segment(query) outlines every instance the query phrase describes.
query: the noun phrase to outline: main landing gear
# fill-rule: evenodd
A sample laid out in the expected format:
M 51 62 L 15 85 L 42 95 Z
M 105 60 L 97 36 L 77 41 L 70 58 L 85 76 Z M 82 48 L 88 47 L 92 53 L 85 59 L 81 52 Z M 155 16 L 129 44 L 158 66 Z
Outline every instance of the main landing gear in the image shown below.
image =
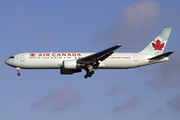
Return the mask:
M 91 70 L 90 69 L 86 69 L 86 76 L 85 74 L 84 78 L 92 77 L 93 73 L 94 75 L 94 70 L 89 71 Z
M 17 72 L 18 72 L 17 75 L 20 76 L 21 75 L 20 70 L 20 68 L 16 68 Z

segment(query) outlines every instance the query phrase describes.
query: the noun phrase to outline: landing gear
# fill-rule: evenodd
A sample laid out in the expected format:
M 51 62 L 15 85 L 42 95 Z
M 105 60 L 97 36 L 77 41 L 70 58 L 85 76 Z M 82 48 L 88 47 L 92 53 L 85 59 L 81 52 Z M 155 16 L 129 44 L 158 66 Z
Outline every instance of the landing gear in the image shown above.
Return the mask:
M 17 73 L 18 76 L 22 75 L 20 74 L 22 73 Z
M 85 79 L 88 78 L 88 75 L 85 75 L 84 77 Z
M 17 72 L 18 72 L 17 75 L 20 76 L 21 75 L 20 70 L 20 68 L 16 68 Z
M 92 77 L 93 73 L 94 75 L 94 70 L 89 71 L 91 70 L 90 69 L 86 69 L 86 75 L 84 77 L 85 79 L 89 77 Z
M 93 69 L 90 73 L 91 73 L 91 75 L 95 73 Z

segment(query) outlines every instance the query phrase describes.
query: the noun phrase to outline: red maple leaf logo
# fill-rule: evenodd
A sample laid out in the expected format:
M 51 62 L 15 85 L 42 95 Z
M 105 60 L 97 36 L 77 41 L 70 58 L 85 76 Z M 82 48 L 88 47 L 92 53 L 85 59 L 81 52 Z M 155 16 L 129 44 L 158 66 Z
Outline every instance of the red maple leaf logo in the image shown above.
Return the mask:
M 32 53 L 30 55 L 31 57 L 35 57 L 36 54 Z
M 164 50 L 161 48 L 164 48 L 164 43 L 160 43 L 162 42 L 158 39 L 155 43 L 152 43 L 152 45 L 154 48 L 154 50 Z

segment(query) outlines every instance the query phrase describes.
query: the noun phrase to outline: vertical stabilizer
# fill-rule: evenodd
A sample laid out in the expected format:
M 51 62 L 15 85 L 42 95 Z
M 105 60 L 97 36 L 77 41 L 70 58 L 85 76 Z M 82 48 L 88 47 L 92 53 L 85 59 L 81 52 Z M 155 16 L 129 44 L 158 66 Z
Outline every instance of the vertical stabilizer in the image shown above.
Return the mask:
M 172 27 L 168 27 L 164 28 L 151 42 L 139 53 L 144 53 L 158 55 L 162 54 L 164 50 L 170 34 Z

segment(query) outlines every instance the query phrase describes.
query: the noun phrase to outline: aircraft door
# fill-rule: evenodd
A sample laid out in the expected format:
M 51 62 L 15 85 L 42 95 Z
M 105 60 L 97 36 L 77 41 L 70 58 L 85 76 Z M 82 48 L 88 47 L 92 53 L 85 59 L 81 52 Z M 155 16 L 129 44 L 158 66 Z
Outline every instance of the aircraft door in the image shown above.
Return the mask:
M 22 54 L 20 60 L 21 58 L 21 62 L 24 62 L 25 60 L 25 56 L 23 55 Z
M 138 55 L 134 55 L 134 61 L 137 62 L 138 62 Z

